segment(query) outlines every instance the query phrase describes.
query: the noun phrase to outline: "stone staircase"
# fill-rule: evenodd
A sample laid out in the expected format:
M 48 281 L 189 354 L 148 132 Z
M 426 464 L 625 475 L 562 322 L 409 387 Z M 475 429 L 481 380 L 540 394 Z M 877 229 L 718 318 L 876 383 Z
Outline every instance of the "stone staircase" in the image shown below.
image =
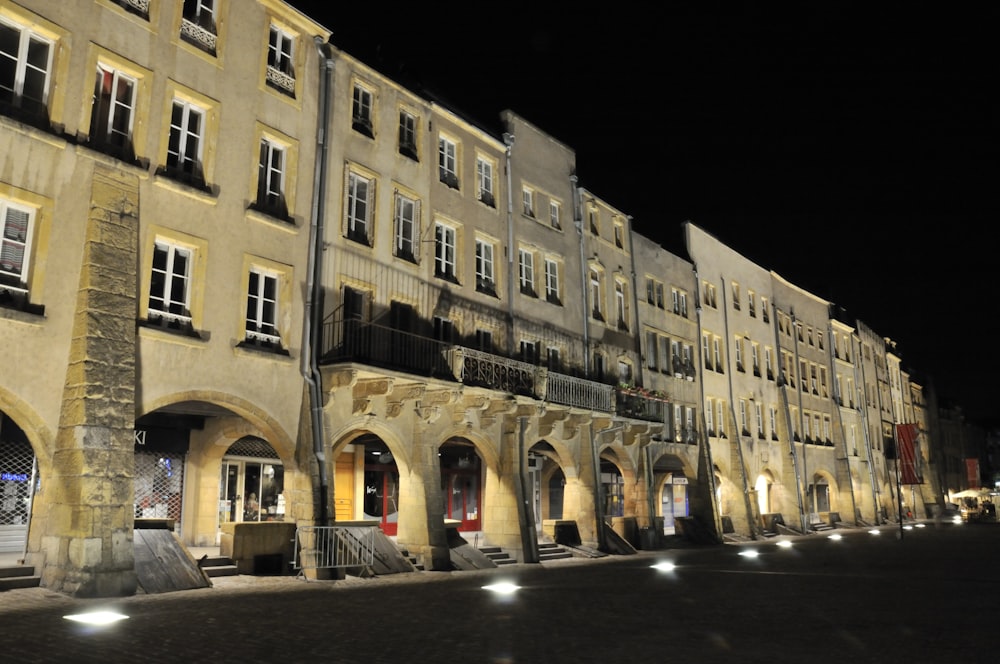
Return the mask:
M 39 587 L 40 583 L 40 576 L 35 574 L 34 566 L 16 565 L 0 566 L 0 592 L 8 590 L 23 588 Z
M 547 542 L 539 542 L 538 546 L 539 562 L 543 562 L 560 559 L 573 558 L 573 553 L 557 543 Z
M 198 561 L 198 565 L 208 577 L 233 576 L 238 575 L 238 569 L 236 564 L 231 558 L 224 556 L 212 556 L 205 554 Z
M 477 549 L 498 566 L 516 564 L 517 560 L 511 557 L 499 547 L 495 546 L 482 546 Z
M 424 571 L 425 569 L 424 565 L 419 561 L 418 557 L 412 554 L 406 549 L 400 547 L 399 552 L 419 571 Z

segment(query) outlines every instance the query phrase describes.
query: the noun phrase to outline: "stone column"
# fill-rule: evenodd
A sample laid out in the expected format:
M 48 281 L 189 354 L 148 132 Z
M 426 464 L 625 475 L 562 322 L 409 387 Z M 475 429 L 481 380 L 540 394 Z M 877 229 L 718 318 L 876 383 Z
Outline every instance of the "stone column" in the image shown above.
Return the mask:
M 42 478 L 48 511 L 42 543 L 46 556 L 41 574 L 43 587 L 81 597 L 108 597 L 133 595 L 137 587 L 133 543 L 134 511 L 134 395 L 136 383 L 136 300 L 137 294 L 138 180 L 131 175 L 96 167 L 74 316 L 73 330 L 51 476 Z

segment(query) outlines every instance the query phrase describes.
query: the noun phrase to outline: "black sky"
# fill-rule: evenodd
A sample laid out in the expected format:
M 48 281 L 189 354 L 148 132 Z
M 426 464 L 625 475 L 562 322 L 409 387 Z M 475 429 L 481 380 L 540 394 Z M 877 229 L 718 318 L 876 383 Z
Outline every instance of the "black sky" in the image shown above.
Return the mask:
M 961 405 L 971 419 L 995 418 L 992 386 L 1000 375 L 994 318 L 996 190 L 997 176 L 996 104 L 998 11 L 992 3 L 873 3 L 831 2 L 734 4 L 697 2 L 619 3 L 592 15 L 581 5 L 498 5 L 484 12 L 469 4 L 416 6 L 387 23 L 370 4 L 291 1 L 334 32 L 333 43 L 398 80 L 414 77 L 460 110 L 492 129 L 502 109 L 510 108 L 576 151 L 580 183 L 634 218 L 635 230 L 684 256 L 681 224 L 689 219 L 752 260 L 821 297 L 835 301 L 881 334 L 896 339 L 906 367 L 932 380 L 939 397 Z

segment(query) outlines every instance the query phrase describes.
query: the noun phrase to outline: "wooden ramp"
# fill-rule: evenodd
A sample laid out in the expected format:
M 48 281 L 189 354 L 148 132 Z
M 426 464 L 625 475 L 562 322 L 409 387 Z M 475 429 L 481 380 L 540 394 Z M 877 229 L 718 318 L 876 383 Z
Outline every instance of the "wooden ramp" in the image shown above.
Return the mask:
M 134 529 L 135 568 L 139 585 L 145 593 L 152 594 L 208 587 L 212 585 L 209 578 L 203 571 L 172 530 L 162 529 Z

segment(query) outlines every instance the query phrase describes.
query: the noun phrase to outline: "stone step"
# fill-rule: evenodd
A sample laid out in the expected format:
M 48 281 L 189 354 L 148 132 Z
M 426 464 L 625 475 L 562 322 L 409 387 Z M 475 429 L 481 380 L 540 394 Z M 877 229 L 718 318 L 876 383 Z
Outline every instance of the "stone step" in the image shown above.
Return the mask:
M 22 588 L 38 587 L 40 584 L 40 576 L 34 574 L 34 567 L 18 565 L 7 567 L 0 567 L 0 591 Z

